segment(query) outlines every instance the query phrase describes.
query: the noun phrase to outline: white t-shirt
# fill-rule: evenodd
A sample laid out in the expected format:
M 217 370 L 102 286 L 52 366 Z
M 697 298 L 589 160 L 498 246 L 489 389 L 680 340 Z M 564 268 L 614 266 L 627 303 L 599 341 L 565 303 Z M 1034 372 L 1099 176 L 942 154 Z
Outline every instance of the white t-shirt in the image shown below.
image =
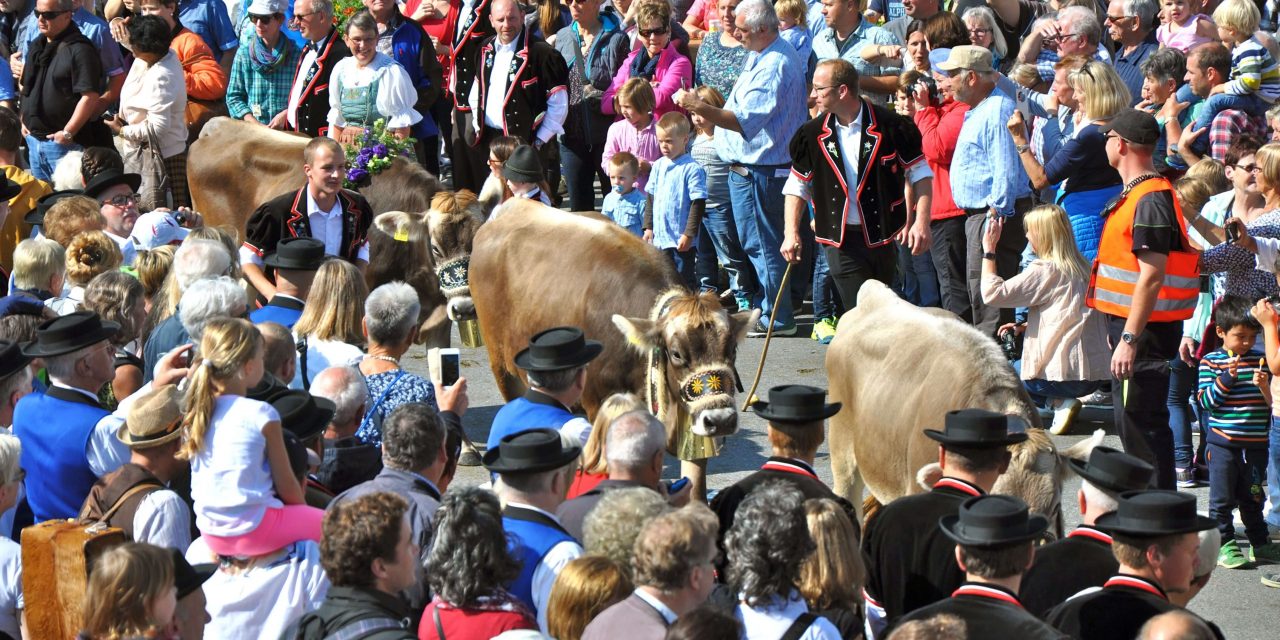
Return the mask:
M 202 533 L 218 536 L 237 536 L 252 532 L 260 523 L 268 508 L 280 508 L 284 506 L 275 493 L 273 480 L 267 458 L 263 429 L 268 422 L 281 420 L 277 411 L 269 404 L 239 396 L 224 395 L 217 398 L 209 430 L 205 438 L 205 447 L 191 460 L 192 476 L 192 494 L 197 526 Z
M 325 599 L 330 583 L 321 565 L 319 545 L 313 541 L 302 541 L 289 546 L 286 553 L 261 566 L 234 574 L 220 568 L 203 586 L 210 622 L 205 626 L 204 636 L 206 640 L 240 640 L 248 638 L 278 638 L 295 621 L 307 612 L 318 608 Z M 187 561 L 193 564 L 211 562 L 212 555 L 202 539 L 198 538 L 186 553 Z
M 799 616 L 809 611 L 806 604 L 794 590 L 790 598 L 784 602 L 781 598 L 774 596 L 769 603 L 762 606 L 754 607 L 741 603 L 736 607 L 735 615 L 743 624 L 745 631 L 744 640 L 771 640 L 781 637 Z M 817 617 L 801 636 L 801 640 L 839 640 L 841 635 L 834 625 L 826 618 Z
M 325 368 L 339 366 L 358 365 L 364 354 L 361 349 L 351 344 L 335 340 L 322 340 L 311 337 L 307 337 L 306 365 L 307 379 L 312 382 Z M 302 375 L 302 359 L 299 358 L 294 377 L 288 387 L 299 390 L 304 389 Z M 295 332 L 294 336 L 295 342 L 299 339 Z
M 16 638 L 21 638 L 19 622 L 20 612 L 24 607 L 21 578 L 22 572 L 20 544 L 6 537 L 0 537 L 0 631 Z

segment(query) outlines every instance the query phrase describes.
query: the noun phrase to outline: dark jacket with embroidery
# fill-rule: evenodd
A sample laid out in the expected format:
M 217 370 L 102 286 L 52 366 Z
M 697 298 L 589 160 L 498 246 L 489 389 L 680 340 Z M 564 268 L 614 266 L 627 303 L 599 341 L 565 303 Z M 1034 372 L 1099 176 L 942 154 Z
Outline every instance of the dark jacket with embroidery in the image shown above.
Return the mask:
M 908 212 L 904 194 L 906 170 L 924 160 L 920 133 L 911 121 L 863 99 L 861 116 L 862 130 L 860 150 L 841 149 L 834 114 L 821 114 L 802 125 L 790 142 L 793 174 L 810 185 L 818 243 L 841 247 L 846 239 L 849 194 L 855 194 L 862 214 L 862 240 L 868 248 L 886 244 L 907 224 Z M 857 153 L 858 184 L 848 185 L 842 157 L 848 153 Z
M 496 52 L 496 36 L 486 39 L 480 50 L 477 78 L 478 88 L 476 104 L 471 105 L 476 122 L 483 125 L 487 98 L 494 74 L 508 73 L 504 103 L 504 134 L 518 138 L 528 144 L 532 144 L 537 130 L 546 114 L 550 96 L 559 91 L 566 91 L 568 69 L 563 57 L 551 46 L 534 37 L 531 30 L 525 28 L 518 37 L 520 44 L 512 59 L 512 66 L 508 70 L 493 68 Z M 481 139 L 468 130 L 469 142 L 474 146 Z
M 352 54 L 341 35 L 335 31 L 328 36 L 316 57 L 317 71 L 303 89 L 295 116 L 296 125 L 293 130 L 305 133 L 313 137 L 321 137 L 328 134 L 328 115 L 330 108 L 329 83 L 332 70 L 338 61 Z M 294 83 L 300 74 L 305 75 L 309 69 L 303 68 L 305 52 L 299 56 L 298 66 L 295 70 Z
M 313 237 L 307 212 L 306 186 L 299 190 L 283 194 L 259 206 L 247 221 L 244 247 L 262 256 L 275 251 L 279 240 L 289 237 Z M 366 240 L 373 214 L 370 206 L 363 196 L 353 191 L 341 190 L 337 196 L 343 210 L 342 237 L 338 256 L 354 263 L 361 247 Z
M 451 53 L 452 59 L 452 71 L 450 77 L 450 90 L 453 96 L 454 105 L 458 112 L 468 112 L 471 108 L 468 103 L 469 93 L 477 74 L 480 49 L 484 41 L 496 33 L 490 19 L 490 0 L 477 0 L 470 14 L 457 16 L 462 31 L 454 33 Z

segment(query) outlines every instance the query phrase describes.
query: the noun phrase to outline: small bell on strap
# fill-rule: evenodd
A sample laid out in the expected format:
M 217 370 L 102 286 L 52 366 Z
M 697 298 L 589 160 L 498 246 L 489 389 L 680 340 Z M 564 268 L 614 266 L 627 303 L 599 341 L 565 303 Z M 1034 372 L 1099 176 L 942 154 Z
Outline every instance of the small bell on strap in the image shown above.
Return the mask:
M 461 343 L 464 347 L 471 348 L 479 348 L 484 346 L 484 342 L 481 333 L 480 328 L 476 319 L 470 319 L 458 322 L 458 330 Z

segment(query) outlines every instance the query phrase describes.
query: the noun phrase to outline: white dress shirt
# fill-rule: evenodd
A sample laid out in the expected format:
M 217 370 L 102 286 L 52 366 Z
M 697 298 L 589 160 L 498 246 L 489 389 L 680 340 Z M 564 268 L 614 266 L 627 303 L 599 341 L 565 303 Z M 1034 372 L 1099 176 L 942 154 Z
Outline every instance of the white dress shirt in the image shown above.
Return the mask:
M 321 565 L 319 544 L 309 540 L 291 544 L 285 553 L 258 566 L 233 573 L 226 569 L 220 569 L 202 586 L 207 601 L 206 610 L 211 618 L 204 631 L 205 640 L 239 640 L 247 638 L 278 638 L 290 625 L 304 614 L 320 607 L 331 585 Z M 217 562 L 202 538 L 197 538 L 187 551 L 186 558 L 190 564 Z
M 532 579 L 531 592 L 537 615 L 537 622 L 543 633 L 548 633 L 547 612 L 551 590 L 559 573 L 570 562 L 584 555 L 584 549 L 577 541 L 562 541 L 550 549 L 535 569 Z M 508 501 L 507 505 L 537 512 L 560 524 L 559 520 L 554 514 L 530 505 Z
M 663 602 L 647 592 L 644 588 L 636 588 L 634 592 L 636 596 L 655 609 L 664 619 L 668 625 L 673 624 L 679 616 Z
M 321 209 L 316 202 L 309 188 L 305 188 L 308 220 L 311 232 L 311 237 L 324 242 L 326 255 L 338 256 L 341 248 L 343 230 L 343 212 L 341 199 L 337 197 L 333 206 L 328 211 Z M 260 267 L 264 266 L 263 257 L 241 245 L 239 252 L 241 264 L 254 264 Z M 357 250 L 357 259 L 367 263 L 369 259 L 369 248 L 367 240 Z
M 848 215 L 845 224 L 849 226 L 861 225 L 863 221 L 857 195 L 857 187 L 860 176 L 858 164 L 861 152 L 859 146 L 862 142 L 862 117 L 863 109 L 859 109 L 848 125 L 841 125 L 836 117 L 830 120 L 834 124 L 844 171 L 844 177 L 849 195 L 847 202 Z M 782 194 L 795 196 L 812 203 L 811 183 L 798 178 L 794 172 L 789 175 Z M 926 162 L 918 162 L 907 170 L 905 174 L 908 183 L 913 184 L 925 178 L 929 178 L 933 175 Z
M 473 125 L 477 133 L 481 133 L 485 126 L 498 129 L 504 129 L 505 119 L 505 100 L 508 89 L 509 72 L 511 61 L 524 37 L 523 33 L 504 46 L 495 36 L 494 43 L 494 62 L 489 79 L 485 104 L 485 115 L 483 121 L 473 119 Z M 568 90 L 558 90 L 547 96 L 547 110 L 535 133 L 535 138 L 543 144 L 557 135 L 564 133 L 563 125 L 568 113 Z M 472 84 L 469 94 L 468 104 L 475 105 L 479 99 L 480 79 Z M 477 73 L 485 73 L 482 65 Z
M 296 72 L 291 89 L 287 112 L 287 119 L 290 126 L 297 128 L 297 112 L 306 83 L 306 79 L 312 66 L 316 64 L 319 53 L 328 43 L 329 38 L 335 37 L 337 30 L 335 29 L 327 36 L 314 44 L 312 48 L 304 53 Z

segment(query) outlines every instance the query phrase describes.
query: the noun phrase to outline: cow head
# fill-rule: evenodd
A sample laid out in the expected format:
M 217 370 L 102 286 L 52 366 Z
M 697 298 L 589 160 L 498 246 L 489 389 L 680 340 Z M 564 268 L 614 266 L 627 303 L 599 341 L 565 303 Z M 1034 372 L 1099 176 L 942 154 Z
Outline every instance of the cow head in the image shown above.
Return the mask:
M 626 337 L 629 344 L 644 354 L 652 356 L 653 369 L 650 374 L 650 394 L 667 400 L 659 403 L 659 411 L 681 408 L 691 420 L 693 434 L 709 436 L 726 436 L 736 432 L 738 420 L 734 391 L 739 382 L 734 365 L 737 346 L 760 315 L 758 310 L 728 314 L 713 294 L 693 294 L 682 290 L 661 295 L 652 318 L 647 319 L 612 316 L 613 322 Z M 659 415 L 666 421 L 670 416 Z
M 436 193 L 426 214 L 429 225 L 434 262 L 441 290 L 448 299 L 448 316 L 455 321 L 475 319 L 474 305 L 471 300 L 469 285 L 469 262 L 475 235 L 483 221 L 483 211 L 474 194 L 469 191 L 462 190 L 457 192 L 443 191 Z

